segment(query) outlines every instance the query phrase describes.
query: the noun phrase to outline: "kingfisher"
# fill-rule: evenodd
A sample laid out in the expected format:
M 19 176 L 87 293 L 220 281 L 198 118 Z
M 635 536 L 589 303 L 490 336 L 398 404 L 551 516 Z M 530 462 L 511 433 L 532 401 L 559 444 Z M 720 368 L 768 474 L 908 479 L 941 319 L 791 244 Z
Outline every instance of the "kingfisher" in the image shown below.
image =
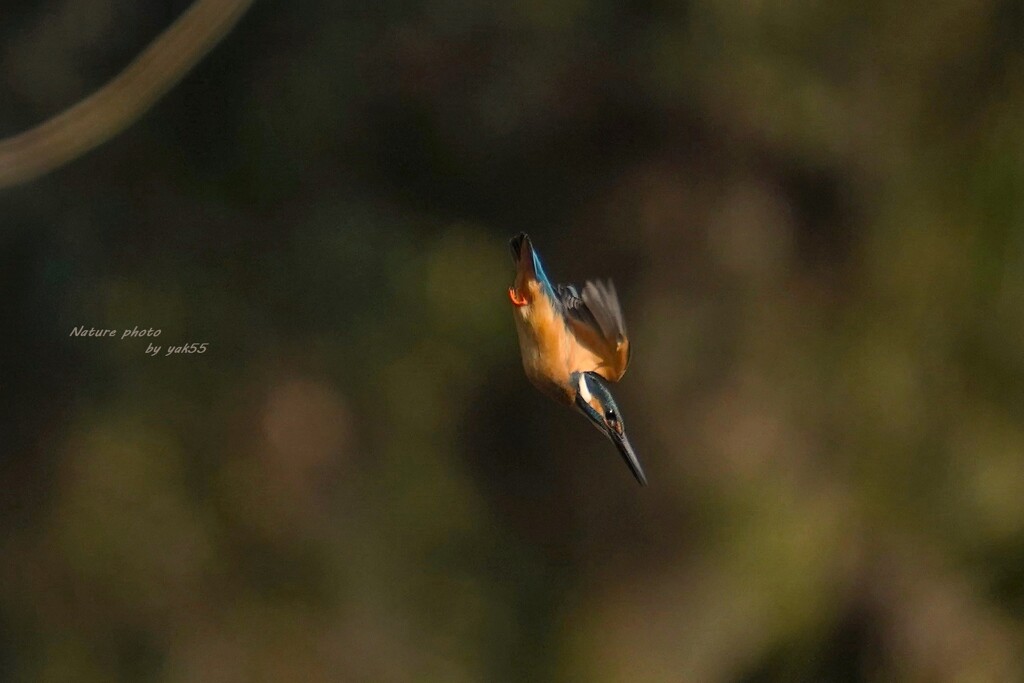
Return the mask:
M 582 289 L 570 284 L 552 285 L 528 235 L 522 232 L 509 241 L 516 268 L 515 280 L 508 292 L 512 304 L 524 369 L 529 380 L 542 392 L 558 402 L 580 412 L 615 445 L 634 476 L 641 485 L 648 484 L 643 469 L 626 435 L 623 418 L 608 386 L 608 382 L 618 382 L 626 371 L 630 356 L 630 346 L 617 293 L 611 281 L 587 281 Z

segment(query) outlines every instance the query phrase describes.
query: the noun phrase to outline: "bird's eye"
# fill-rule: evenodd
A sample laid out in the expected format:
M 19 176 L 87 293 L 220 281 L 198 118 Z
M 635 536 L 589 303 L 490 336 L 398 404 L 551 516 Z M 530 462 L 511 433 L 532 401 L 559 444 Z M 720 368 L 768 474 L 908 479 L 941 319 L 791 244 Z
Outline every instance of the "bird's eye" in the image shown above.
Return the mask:
M 606 414 L 606 419 L 609 421 L 613 422 L 617 420 L 617 416 L 614 410 L 609 410 Z

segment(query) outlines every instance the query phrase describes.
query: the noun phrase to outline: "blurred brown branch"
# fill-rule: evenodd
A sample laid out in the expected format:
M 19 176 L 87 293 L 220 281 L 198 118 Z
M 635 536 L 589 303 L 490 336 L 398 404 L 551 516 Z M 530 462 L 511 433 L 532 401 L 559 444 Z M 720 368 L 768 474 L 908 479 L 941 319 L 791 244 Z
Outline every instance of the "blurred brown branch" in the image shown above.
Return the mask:
M 100 89 L 63 112 L 25 132 L 0 140 L 0 189 L 27 182 L 53 170 L 100 145 L 130 125 L 172 87 L 225 36 L 250 6 L 253 0 L 198 0 L 158 37 L 125 69 Z

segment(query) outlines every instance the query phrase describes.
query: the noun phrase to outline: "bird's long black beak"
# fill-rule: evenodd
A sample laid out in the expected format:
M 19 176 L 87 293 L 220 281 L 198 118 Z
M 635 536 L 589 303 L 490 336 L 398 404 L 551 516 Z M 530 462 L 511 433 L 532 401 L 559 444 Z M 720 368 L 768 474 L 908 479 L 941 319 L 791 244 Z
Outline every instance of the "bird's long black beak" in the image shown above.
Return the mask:
M 609 430 L 608 435 L 617 448 L 636 479 L 643 486 L 647 486 L 647 480 L 641 464 L 630 443 L 624 432 L 621 433 Z

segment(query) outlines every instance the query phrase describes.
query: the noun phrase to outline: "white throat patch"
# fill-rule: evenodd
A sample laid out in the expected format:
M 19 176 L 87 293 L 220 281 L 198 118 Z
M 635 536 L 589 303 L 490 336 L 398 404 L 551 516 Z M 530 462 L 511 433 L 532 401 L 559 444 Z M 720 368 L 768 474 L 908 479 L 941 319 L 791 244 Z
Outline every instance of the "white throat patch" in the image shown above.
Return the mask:
M 581 373 L 579 377 L 579 393 L 580 395 L 586 403 L 591 403 L 592 395 L 587 384 L 585 375 Z

